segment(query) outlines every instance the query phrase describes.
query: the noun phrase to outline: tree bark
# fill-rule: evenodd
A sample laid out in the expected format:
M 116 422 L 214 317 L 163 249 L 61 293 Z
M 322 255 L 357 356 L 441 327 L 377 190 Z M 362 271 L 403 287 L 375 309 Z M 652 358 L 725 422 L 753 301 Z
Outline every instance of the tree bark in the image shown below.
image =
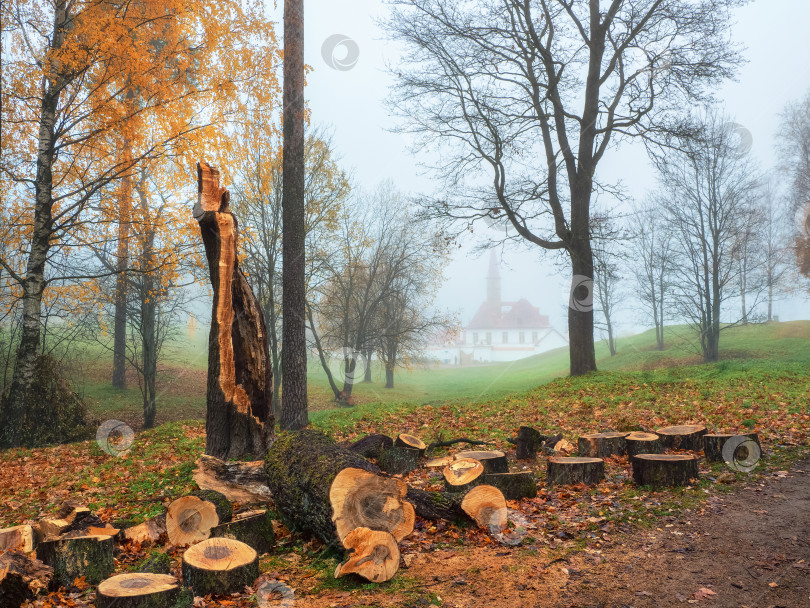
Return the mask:
M 304 19 L 303 0 L 285 0 L 284 10 L 283 123 L 282 259 L 283 309 L 282 332 L 283 354 L 282 362 L 284 382 L 280 422 L 281 430 L 295 430 L 304 428 L 308 423 L 307 400 L 307 378 L 305 256 L 305 210 L 304 65 Z
M 570 250 L 573 276 L 584 283 L 579 289 L 590 289 L 587 300 L 570 302 L 568 314 L 570 376 L 576 376 L 586 374 L 597 370 L 595 354 L 593 300 L 593 256 L 587 228 L 589 210 L 590 190 L 585 193 L 580 193 L 581 201 L 576 205 L 572 204 L 572 226 L 579 226 L 579 231 L 585 234 L 571 243 Z M 575 214 L 574 209 L 582 207 L 580 211 Z
M 595 485 L 602 481 L 605 477 L 604 461 L 600 458 L 578 457 L 550 457 L 547 462 L 547 470 L 546 481 L 548 485 L 565 485 L 583 483 L 587 485 Z
M 119 224 L 117 248 L 117 266 L 116 283 L 114 295 L 114 326 L 112 386 L 121 389 L 126 389 L 126 350 L 128 279 L 127 275 L 129 252 L 129 236 L 131 219 L 132 197 L 132 179 L 129 171 L 122 177 L 119 201 Z M 124 151 L 124 162 L 128 167 L 132 162 L 132 152 L 130 139 L 125 138 L 123 143 Z M 127 92 L 127 99 L 131 98 L 131 91 Z
M 650 485 L 655 487 L 678 486 L 688 485 L 699 478 L 697 458 L 693 456 L 682 455 L 642 454 L 635 456 L 632 460 L 633 475 L 635 482 L 639 485 Z
M 237 247 L 238 225 L 228 206 L 229 194 L 219 183 L 219 171 L 202 163 L 198 165 L 199 210 L 197 214 L 208 261 L 214 295 L 209 350 L 206 425 L 206 454 L 225 460 L 249 459 L 249 455 L 262 456 L 273 442 L 274 420 L 272 413 L 272 372 L 270 364 L 265 323 L 259 304 L 238 264 Z

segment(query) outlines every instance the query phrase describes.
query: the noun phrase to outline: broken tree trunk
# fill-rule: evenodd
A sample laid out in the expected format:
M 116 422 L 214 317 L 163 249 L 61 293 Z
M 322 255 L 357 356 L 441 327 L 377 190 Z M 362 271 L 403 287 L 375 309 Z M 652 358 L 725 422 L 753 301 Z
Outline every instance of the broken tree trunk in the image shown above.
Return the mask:
M 484 472 L 484 467 L 480 461 L 470 458 L 459 458 L 450 463 L 444 468 L 443 473 L 447 490 L 453 492 L 465 491 L 471 488 Z
M 518 431 L 515 443 L 516 447 L 516 458 L 520 460 L 525 459 L 537 459 L 537 451 L 541 448 L 548 437 L 533 428 L 525 426 L 521 426 Z
M 470 451 L 460 452 L 455 455 L 456 459 L 465 458 L 471 458 L 480 461 L 484 467 L 484 473 L 504 473 L 508 472 L 508 464 L 506 456 L 503 452 L 495 450 L 490 451 Z
M 224 495 L 229 501 L 239 503 L 240 505 L 265 504 L 271 501 L 272 497 L 267 486 L 267 481 L 263 466 L 263 461 L 239 462 L 225 462 L 217 458 L 204 454 L 197 460 L 197 468 L 194 472 L 193 479 L 202 490 L 214 490 Z
M 25 601 L 33 598 L 37 590 L 43 586 L 48 587 L 53 575 L 52 569 L 39 560 L 33 559 L 17 551 L 0 552 L 0 606 L 11 608 L 18 608 Z
M 347 449 L 360 455 L 366 458 L 373 458 L 378 459 L 383 451 L 393 446 L 394 440 L 389 436 L 381 434 L 370 434 L 347 446 Z
M 508 520 L 508 515 L 505 498 L 498 488 L 487 485 L 478 485 L 466 494 L 462 502 L 462 508 L 480 527 L 495 531 L 501 531 L 506 527 Z
M 37 558 L 47 565 L 52 567 L 54 573 L 53 580 L 55 584 L 67 587 L 78 577 L 84 576 L 86 581 L 92 585 L 96 585 L 111 575 L 114 569 L 113 550 L 113 538 L 109 536 L 94 536 L 87 536 L 43 541 L 37 548 Z
M 238 225 L 229 208 L 229 192 L 219 185 L 219 171 L 204 163 L 198 163 L 198 186 L 199 200 L 195 215 L 200 227 L 213 288 L 213 306 L 209 346 L 206 427 L 206 454 L 225 460 L 245 459 L 251 455 L 262 456 L 272 443 L 274 427 L 272 408 L 272 374 L 265 323 L 260 306 L 238 264 L 237 247 Z
M 634 481 L 639 485 L 648 485 L 656 487 L 688 485 L 699 478 L 697 457 L 690 455 L 637 454 L 632 462 Z
M 173 608 L 178 600 L 181 590 L 179 582 L 175 577 L 167 574 L 135 573 L 125 573 L 106 579 L 97 587 L 95 608 Z
M 400 551 L 395 538 L 388 532 L 361 527 L 353 530 L 344 538 L 344 546 L 351 551 L 347 561 L 337 566 L 334 575 L 336 579 L 352 572 L 372 582 L 383 582 L 391 579 L 397 572 L 400 560 Z
M 721 462 L 724 460 L 722 453 L 723 447 L 728 440 L 736 435 L 730 434 L 707 434 L 703 436 L 703 447 L 705 456 L 708 461 Z M 741 434 L 752 440 L 759 445 L 758 433 L 754 432 L 750 433 L 745 433 Z
M 522 472 L 485 474 L 479 480 L 482 484 L 490 485 L 499 489 L 507 500 L 519 500 L 525 498 L 534 498 L 537 494 L 537 490 L 536 481 L 533 474 L 529 471 L 520 471 Z
M 702 436 L 708 433 L 704 425 L 680 425 L 661 428 L 654 431 L 659 437 L 663 448 L 670 449 L 677 449 L 693 451 L 701 451 L 703 448 Z
M 578 439 L 578 455 L 582 457 L 603 458 L 615 455 L 623 455 L 626 451 L 626 444 L 625 437 L 628 433 L 610 432 L 581 435 Z
M 653 433 L 639 432 L 631 432 L 625 438 L 627 446 L 627 453 L 630 459 L 638 454 L 645 453 L 660 453 L 661 447 L 659 436 Z
M 182 556 L 182 572 L 183 584 L 194 592 L 194 596 L 204 596 L 212 593 L 225 594 L 240 592 L 246 587 L 252 586 L 259 574 L 258 556 L 256 551 L 248 545 L 235 540 L 224 538 L 210 538 L 190 547 Z
M 222 537 L 240 541 L 252 547 L 259 555 L 267 553 L 272 549 L 275 539 L 270 512 L 266 511 L 255 511 L 241 514 L 229 522 L 211 528 L 211 537 Z
M 552 485 L 569 485 L 581 483 L 588 485 L 595 485 L 602 481 L 605 476 L 604 462 L 601 458 L 581 457 L 549 457 L 547 464 L 547 470 L 546 483 Z

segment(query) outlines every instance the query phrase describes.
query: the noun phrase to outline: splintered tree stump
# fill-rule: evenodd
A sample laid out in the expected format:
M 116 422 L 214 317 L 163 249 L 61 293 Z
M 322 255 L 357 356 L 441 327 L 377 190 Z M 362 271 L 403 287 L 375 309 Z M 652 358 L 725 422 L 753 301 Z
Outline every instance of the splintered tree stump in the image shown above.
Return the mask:
M 180 546 L 190 545 L 209 538 L 211 529 L 220 523 L 215 504 L 195 496 L 184 496 L 173 501 L 168 507 L 166 517 L 166 529 L 169 540 L 173 545 Z
M 33 599 L 38 589 L 49 586 L 53 575 L 53 570 L 38 559 L 33 559 L 18 551 L 0 552 L 0 605 L 4 608 L 17 608 L 27 600 Z
M 199 224 L 207 258 L 213 291 L 213 306 L 209 345 L 205 453 L 224 460 L 246 460 L 248 455 L 263 455 L 273 441 L 274 421 L 271 408 L 272 394 L 272 375 L 265 323 L 261 309 L 238 263 L 237 247 L 238 225 L 229 208 L 229 192 L 220 186 L 218 170 L 204 163 L 198 163 L 198 204 L 193 213 Z
M 480 461 L 470 458 L 459 458 L 450 463 L 444 468 L 443 473 L 447 490 L 453 492 L 465 491 L 474 485 L 476 481 L 484 472 L 484 467 Z
M 694 451 L 701 451 L 703 448 L 702 436 L 707 433 L 705 426 L 701 425 L 680 425 L 661 428 L 654 432 L 659 435 L 661 446 L 666 449 L 676 449 Z
M 698 466 L 698 459 L 691 455 L 637 454 L 632 462 L 634 481 L 639 485 L 648 485 L 656 487 L 687 486 L 699 477 Z
M 625 438 L 627 446 L 627 454 L 631 459 L 638 454 L 645 453 L 652 454 L 661 452 L 661 445 L 658 435 L 652 433 L 640 432 L 631 432 Z
M 405 482 L 399 479 L 381 477 L 362 469 L 346 468 L 337 474 L 330 488 L 329 498 L 333 512 L 333 519 L 338 538 L 343 541 L 350 532 L 358 528 L 365 528 L 389 532 L 398 542 L 413 531 L 415 516 L 413 506 L 404 499 L 408 488 Z
M 247 586 L 252 586 L 259 574 L 258 555 L 254 549 L 242 542 L 225 538 L 211 538 L 194 545 L 185 551 L 182 561 L 182 569 L 183 584 L 194 592 L 194 596 L 203 596 L 214 593 L 219 594 L 228 594 L 241 591 Z
M 107 579 L 99 584 L 96 594 L 96 608 L 174 608 L 180 595 L 181 589 L 179 581 L 173 576 L 166 574 L 138 573 L 125 573 Z
M 730 434 L 707 434 L 703 436 L 703 448 L 706 459 L 713 462 L 722 462 L 724 459 L 722 453 L 723 447 L 727 441 L 736 435 Z M 751 433 L 742 433 L 739 435 L 743 435 L 760 445 L 758 433 L 753 432 Z
M 604 461 L 600 458 L 584 457 L 550 457 L 547 462 L 547 471 L 546 482 L 550 485 L 570 485 L 582 483 L 589 485 L 595 485 L 602 481 L 605 477 Z
M 225 462 L 217 458 L 204 454 L 197 460 L 197 467 L 193 474 L 193 479 L 202 490 L 214 490 L 225 496 L 229 501 L 238 503 L 242 505 L 265 504 L 271 501 L 272 497 L 269 490 L 262 460 L 247 462 Z
M 12 527 L 0 529 L 0 553 L 17 550 L 27 553 L 33 551 L 36 546 L 33 527 L 30 525 L 20 525 Z
M 397 572 L 400 560 L 400 551 L 395 538 L 388 532 L 361 527 L 351 531 L 344 539 L 344 546 L 351 552 L 347 561 L 337 566 L 334 575 L 337 578 L 353 573 L 373 582 L 383 582 L 391 579 Z
M 415 436 L 403 433 L 403 434 L 398 435 L 394 442 L 395 447 L 412 448 L 418 450 L 419 456 L 423 456 L 427 447 L 425 443 L 422 440 Z
M 36 549 L 37 558 L 47 565 L 53 568 L 54 575 L 53 579 L 56 584 L 67 587 L 78 577 L 84 576 L 86 581 L 92 585 L 96 585 L 111 575 L 114 569 L 113 550 L 113 538 L 109 536 L 85 536 L 43 541 Z
M 525 459 L 537 459 L 537 451 L 541 448 L 548 437 L 535 429 L 527 426 L 519 427 L 516 439 L 516 458 L 520 460 Z
M 627 433 L 611 432 L 584 434 L 578 438 L 578 456 L 583 457 L 602 458 L 625 454 L 627 447 L 625 439 Z
M 475 487 L 466 494 L 462 502 L 462 508 L 480 527 L 499 531 L 506 527 L 508 519 L 506 501 L 501 491 L 491 485 L 480 485 Z
M 394 475 L 403 475 L 409 473 L 417 468 L 420 451 L 414 448 L 398 446 L 394 446 L 382 450 L 377 460 L 380 468 L 387 473 Z
M 258 511 L 239 516 L 229 522 L 211 528 L 211 537 L 219 537 L 232 539 L 245 543 L 254 549 L 259 555 L 267 553 L 273 548 L 275 537 L 272 524 L 272 520 L 268 511 Z
M 394 440 L 389 436 L 381 434 L 370 434 L 347 446 L 348 450 L 356 453 L 366 458 L 371 458 L 378 459 L 383 451 L 394 446 Z
M 506 500 L 520 500 L 524 498 L 534 498 L 537 494 L 537 487 L 534 475 L 529 471 L 520 471 L 522 472 L 485 474 L 479 480 L 481 483 L 495 487 L 501 491 Z
M 484 472 L 488 474 L 491 473 L 504 473 L 508 472 L 508 464 L 506 456 L 503 452 L 495 450 L 490 451 L 468 451 L 460 452 L 455 455 L 456 459 L 467 458 L 471 458 L 480 461 L 484 467 Z

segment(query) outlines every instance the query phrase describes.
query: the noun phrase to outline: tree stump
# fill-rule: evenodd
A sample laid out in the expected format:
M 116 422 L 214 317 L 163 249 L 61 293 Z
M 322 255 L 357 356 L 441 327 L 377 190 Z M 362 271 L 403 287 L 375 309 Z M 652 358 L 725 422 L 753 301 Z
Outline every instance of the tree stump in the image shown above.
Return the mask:
M 373 582 L 383 582 L 391 579 L 397 572 L 400 560 L 400 552 L 395 538 L 388 532 L 361 527 L 353 530 L 344 538 L 344 546 L 351 551 L 347 561 L 337 566 L 334 576 L 338 578 L 353 573 Z
M 601 458 L 581 457 L 550 457 L 547 462 L 547 470 L 546 483 L 550 485 L 570 485 L 582 483 L 589 485 L 595 485 L 602 481 L 605 476 L 604 462 Z
M 611 456 L 625 454 L 627 447 L 625 439 L 627 433 L 607 432 L 582 435 L 578 439 L 578 455 L 582 457 L 603 458 Z
M 487 485 L 478 485 L 466 494 L 462 502 L 462 508 L 480 527 L 499 531 L 506 527 L 508 519 L 508 515 L 505 498 L 498 488 Z
M 655 431 L 659 436 L 662 447 L 666 449 L 677 449 L 693 451 L 701 451 L 703 448 L 702 436 L 707 433 L 705 426 L 701 425 L 681 425 L 661 428 Z
M 697 480 L 699 476 L 697 457 L 690 455 L 639 454 L 632 460 L 633 476 L 637 485 L 648 485 L 656 487 L 665 487 L 689 485 L 693 480 Z
M 533 428 L 525 426 L 520 426 L 517 435 L 515 443 L 516 447 L 516 457 L 518 460 L 529 459 L 537 459 L 537 450 L 541 448 L 548 437 Z
M 27 553 L 33 551 L 36 546 L 33 527 L 30 525 L 20 525 L 12 527 L 0 529 L 0 553 L 17 550 Z
M 394 442 L 394 446 L 406 448 L 412 448 L 418 450 L 419 456 L 423 456 L 427 447 L 423 441 L 417 437 L 407 434 L 399 434 Z
M 655 453 L 660 453 L 661 449 L 661 445 L 658 435 L 652 433 L 638 432 L 633 432 L 628 434 L 625 439 L 627 446 L 627 453 L 631 460 L 636 454 L 646 453 L 650 454 Z
M 394 475 L 402 475 L 407 474 L 414 470 L 418 467 L 418 460 L 420 455 L 420 451 L 414 448 L 398 446 L 395 446 L 382 450 L 378 458 L 378 464 L 380 468 L 387 473 Z
M 703 436 L 703 446 L 704 454 L 707 460 L 713 462 L 720 462 L 724 461 L 722 450 L 726 442 L 736 435 L 730 434 L 707 434 Z M 749 438 L 759 445 L 760 445 L 758 433 L 753 432 L 751 433 L 744 433 L 740 434 Z
M 245 460 L 250 455 L 262 456 L 273 442 L 274 421 L 271 407 L 272 395 L 272 375 L 265 322 L 260 306 L 238 264 L 237 243 L 238 225 L 229 208 L 229 192 L 220 186 L 218 170 L 204 163 L 198 163 L 198 203 L 194 214 L 199 224 L 207 258 L 213 291 L 213 305 L 209 344 L 205 453 L 224 460 Z
M 53 582 L 64 587 L 70 586 L 77 577 L 84 576 L 86 581 L 92 585 L 96 585 L 111 575 L 114 569 L 113 550 L 113 540 L 111 536 L 85 536 L 81 537 L 47 540 L 39 544 L 36 551 L 38 559 L 47 565 L 52 567 L 54 572 Z
M 50 584 L 53 574 L 53 570 L 39 560 L 31 558 L 17 551 L 7 551 L 0 554 L 0 607 L 17 608 L 25 601 L 33 598 L 37 590 L 43 586 L 47 588 Z
M 536 481 L 533 474 L 529 471 L 523 471 L 511 473 L 496 473 L 483 475 L 479 480 L 483 484 L 490 485 L 499 489 L 507 500 L 519 500 L 525 498 L 534 498 L 537 494 L 537 488 Z
M 391 437 L 381 434 L 370 434 L 347 446 L 348 450 L 356 453 L 366 458 L 371 458 L 378 459 L 383 451 L 394 446 L 394 441 Z
M 273 548 L 275 537 L 272 524 L 272 520 L 268 511 L 256 511 L 241 515 L 229 522 L 215 526 L 211 530 L 211 537 L 219 537 L 233 539 L 251 546 L 259 555 L 267 553 Z
M 182 561 L 182 575 L 184 585 L 192 590 L 196 596 L 203 596 L 214 593 L 219 594 L 228 594 L 242 591 L 244 587 L 253 585 L 259 574 L 258 556 L 254 548 L 235 540 L 224 538 L 209 538 L 198 543 L 185 551 Z
M 174 608 L 181 592 L 181 587 L 178 580 L 173 576 L 166 574 L 136 573 L 125 573 L 106 579 L 99 584 L 96 594 L 96 608 Z
M 190 545 L 209 538 L 211 529 L 220 523 L 216 507 L 213 503 L 192 495 L 188 495 L 177 499 L 168 506 L 166 517 L 166 529 L 169 540 L 173 545 L 180 546 Z
M 445 480 L 446 490 L 453 492 L 464 491 L 470 488 L 484 472 L 484 467 L 479 460 L 468 458 L 461 458 L 453 461 L 444 468 L 443 473 Z
M 455 455 L 456 459 L 465 458 L 471 458 L 480 461 L 484 467 L 484 473 L 504 473 L 508 472 L 508 462 L 505 454 L 501 451 L 493 450 L 491 451 L 468 451 L 460 452 Z

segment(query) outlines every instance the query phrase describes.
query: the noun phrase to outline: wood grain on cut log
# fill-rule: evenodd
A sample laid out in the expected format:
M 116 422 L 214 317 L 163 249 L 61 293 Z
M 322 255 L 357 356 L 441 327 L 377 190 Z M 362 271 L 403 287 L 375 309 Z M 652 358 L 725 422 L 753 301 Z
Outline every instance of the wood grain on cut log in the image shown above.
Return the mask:
M 705 434 L 703 437 L 703 448 L 705 457 L 708 461 L 719 462 L 723 461 L 722 449 L 726 442 L 736 435 L 730 434 Z M 758 433 L 754 432 L 750 433 L 740 433 L 749 438 L 759 445 L 760 445 Z
M 397 572 L 400 560 L 400 552 L 395 538 L 388 532 L 361 527 L 353 530 L 344 538 L 344 546 L 351 551 L 347 561 L 337 566 L 334 576 L 338 578 L 353 573 L 373 582 L 383 582 L 391 579 Z
M 581 435 L 578 439 L 578 456 L 583 457 L 602 458 L 624 454 L 627 448 L 625 438 L 628 433 L 612 432 L 604 432 Z
M 531 427 L 525 426 L 520 426 L 517 435 L 515 443 L 516 447 L 516 458 L 520 460 L 525 459 L 536 459 L 537 455 L 537 451 L 541 448 L 548 437 Z
M 581 457 L 549 457 L 547 464 L 546 483 L 552 485 L 569 485 L 583 483 L 587 485 L 595 485 L 602 481 L 605 476 L 604 462 L 601 458 Z
M 227 594 L 243 591 L 244 587 L 253 585 L 259 574 L 258 555 L 254 549 L 242 542 L 225 538 L 210 538 L 188 548 L 183 555 L 181 568 L 184 585 L 192 590 L 196 596 L 204 596 L 212 593 Z
M 534 498 L 537 494 L 537 487 L 534 475 L 529 471 L 523 471 L 519 472 L 484 474 L 480 479 L 481 483 L 495 487 L 499 489 L 507 500 L 520 500 L 524 498 Z
M 351 451 L 356 453 L 366 458 L 373 458 L 378 459 L 383 450 L 390 448 L 394 445 L 394 440 L 389 436 L 381 434 L 370 434 L 345 447 Z
M 197 467 L 193 474 L 193 479 L 201 490 L 213 490 L 221 493 L 230 501 L 241 505 L 268 504 L 272 498 L 267 484 L 267 480 L 262 461 L 240 462 L 226 462 L 220 459 L 204 454 L 197 460 Z
M 173 576 L 166 574 L 136 573 L 125 573 L 108 578 L 99 584 L 96 594 L 96 608 L 174 608 L 181 591 L 180 582 Z
M 420 456 L 424 455 L 427 446 L 422 440 L 415 436 L 405 433 L 398 435 L 394 442 L 394 445 L 399 447 L 412 448 L 418 450 Z
M 666 449 L 677 449 L 693 451 L 701 451 L 703 448 L 702 436 L 707 433 L 705 426 L 701 425 L 680 425 L 661 428 L 654 431 L 659 436 L 662 447 Z
M 209 538 L 211 529 L 220 523 L 215 504 L 195 496 L 184 496 L 173 501 L 168 507 L 166 517 L 166 529 L 169 540 L 173 545 L 180 546 L 190 545 Z
M 657 434 L 637 431 L 629 433 L 625 438 L 627 446 L 627 454 L 631 459 L 636 455 L 642 453 L 658 453 L 662 450 L 659 438 Z
M 275 540 L 271 517 L 269 511 L 256 511 L 238 516 L 231 521 L 211 528 L 211 537 L 222 537 L 240 541 L 250 546 L 261 555 L 269 552 L 273 547 Z
M 462 508 L 480 527 L 492 530 L 501 530 L 506 527 L 508 520 L 506 501 L 501 491 L 490 485 L 478 485 L 466 494 L 462 502 Z
M 338 537 L 342 542 L 350 532 L 358 528 L 366 528 L 388 532 L 399 542 L 413 531 L 415 516 L 413 506 L 405 500 L 408 485 L 400 479 L 382 477 L 364 470 L 350 467 L 342 470 L 335 476 L 328 494 L 333 513 L 333 520 Z
M 427 468 L 442 468 L 442 469 L 455 460 L 454 456 L 444 456 L 440 457 L 434 458 L 425 462 L 424 465 Z
M 465 458 L 471 458 L 480 461 L 484 467 L 485 473 L 504 473 L 508 472 L 508 462 L 505 454 L 501 451 L 493 450 L 491 451 L 468 451 L 460 452 L 455 455 L 456 459 Z
M 42 562 L 32 558 L 18 551 L 8 551 L 0 553 L 0 607 L 17 608 L 25 601 L 33 598 L 37 590 L 49 587 L 53 574 L 53 570 Z
M 198 185 L 199 201 L 195 213 L 202 234 L 214 296 L 209 346 L 206 425 L 206 454 L 226 460 L 244 459 L 249 455 L 263 455 L 273 442 L 274 422 L 271 408 L 272 392 L 272 376 L 265 323 L 261 309 L 238 263 L 237 247 L 238 225 L 229 208 L 229 192 L 220 186 L 218 170 L 204 163 L 198 163 Z
M 484 472 L 484 467 L 480 461 L 470 458 L 458 458 L 446 466 L 443 471 L 447 490 L 457 492 L 469 489 Z
M 648 485 L 656 487 L 687 486 L 699 477 L 697 456 L 687 455 L 643 454 L 637 454 L 632 461 L 634 481 L 639 485 Z
M 34 550 L 35 546 L 35 539 L 33 527 L 30 525 L 21 525 L 12 527 L 0 529 L 0 553 L 8 551 L 18 550 L 24 552 L 30 552 Z
M 387 473 L 394 475 L 403 475 L 409 473 L 417 468 L 420 454 L 420 450 L 413 448 L 394 445 L 394 446 L 382 450 L 377 460 L 380 468 Z
M 114 543 L 112 536 L 84 536 L 82 537 L 47 540 L 40 543 L 36 550 L 37 558 L 47 565 L 53 568 L 54 575 L 53 579 L 56 584 L 67 587 L 72 584 L 75 578 L 83 576 L 89 584 L 96 585 L 111 575 L 114 569 L 113 550 Z

